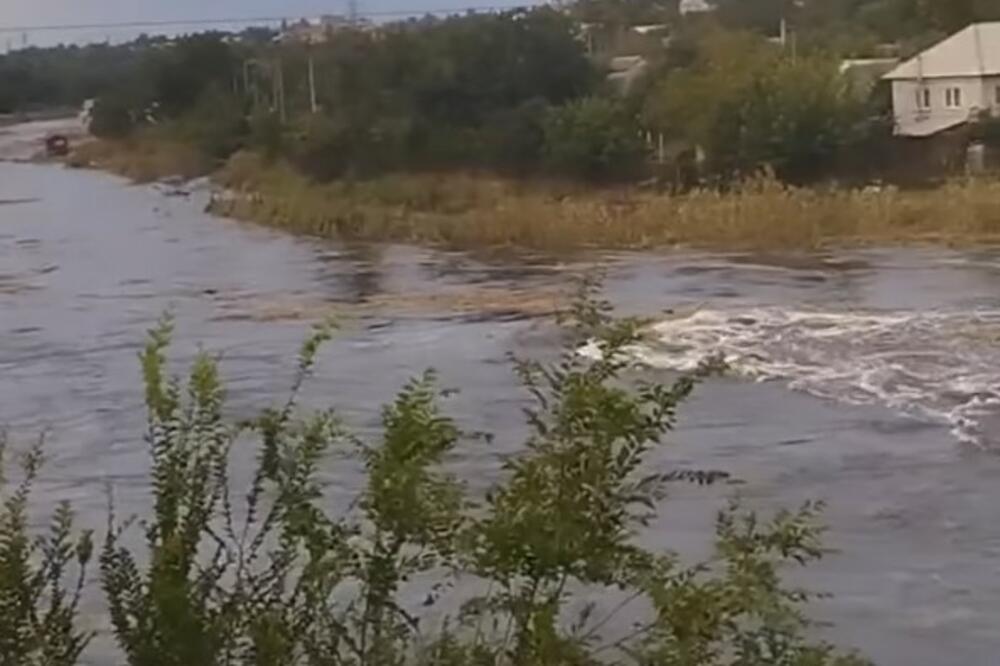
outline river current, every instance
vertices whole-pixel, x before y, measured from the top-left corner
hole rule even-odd
[[[347,247],[204,215],[207,191],[131,185],[107,174],[11,161],[0,163],[0,418],[18,445],[46,432],[49,456],[38,498],[39,517],[58,500],[70,499],[85,525],[103,529],[110,486],[117,504],[139,512],[149,501],[137,353],[149,328],[165,310],[175,316],[177,370],[201,348],[219,355],[237,415],[275,403],[291,379],[295,351],[312,323],[335,310],[345,313],[344,331],[326,348],[305,399],[314,406],[335,405],[360,432],[374,432],[380,407],[406,379],[433,365],[445,384],[462,390],[446,407],[465,427],[497,433],[493,445],[467,445],[450,464],[476,490],[495,480],[502,457],[518,448],[524,400],[506,359],[510,353],[545,357],[557,349],[559,334],[543,313],[560,304],[574,276],[602,267],[608,296],[623,312],[654,316],[643,343],[633,351],[644,371],[670,376],[712,354],[724,355],[732,372],[703,386],[683,411],[679,430],[649,464],[724,469],[742,484],[712,489],[678,487],[644,539],[656,546],[694,553],[704,549],[713,513],[732,491],[765,511],[813,498],[827,501],[831,555],[802,580],[834,595],[814,608],[825,636],[889,665],[996,665],[1000,651],[1000,520],[994,512],[1000,500],[1000,250],[882,249],[781,257],[684,253],[608,254],[570,260],[533,256],[489,258],[401,246]],[[324,471],[334,501],[350,501],[362,480],[356,463],[334,458]],[[0,156],[17,159],[47,128],[32,126],[0,129]],[[113,651],[99,640],[92,663],[114,663]]]

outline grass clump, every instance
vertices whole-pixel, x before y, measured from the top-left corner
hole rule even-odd
[[[569,314],[575,336],[556,362],[517,361],[515,368],[533,402],[525,412],[530,434],[485,496],[471,495],[444,463],[470,437],[441,410],[442,393],[432,372],[411,381],[383,411],[381,432],[369,440],[354,436],[331,409],[310,414],[298,408],[298,395],[331,331],[320,326],[303,346],[289,400],[244,422],[226,419],[225,394],[215,361],[203,354],[194,362],[187,383],[170,377],[166,369],[171,327],[167,320],[152,332],[143,355],[151,462],[152,513],[140,522],[111,520],[100,555],[100,577],[114,633],[126,663],[132,666],[299,665],[305,666],[674,664],[688,666],[854,666],[864,662],[809,639],[810,623],[802,611],[811,594],[782,584],[783,567],[811,562],[822,556],[815,504],[765,520],[734,505],[718,514],[715,555],[708,562],[686,563],[674,553],[645,550],[636,537],[653,520],[671,482],[715,483],[726,475],[711,470],[650,470],[650,456],[674,427],[678,408],[705,376],[719,369],[714,362],[669,384],[635,382],[629,378],[629,347],[638,340],[641,321],[611,319],[608,306],[586,292]],[[73,552],[83,567],[89,558],[89,535],[71,548],[67,513],[61,513],[51,539],[38,542],[45,566],[31,574],[24,512],[36,458],[28,458],[28,479],[8,505],[0,529],[0,637],[7,656],[40,655],[35,661],[16,659],[0,663],[72,664],[89,637],[72,629],[79,587],[68,603],[58,581]],[[365,466],[366,482],[352,505],[331,511],[318,474],[332,452],[351,453]],[[257,466],[246,489],[234,489],[228,468],[235,448],[257,440]],[[578,615],[571,612],[588,593],[600,590],[622,597],[616,611],[587,604]],[[41,589],[49,589],[57,623],[38,622]],[[607,631],[621,611],[637,621],[627,633]],[[44,660],[39,650],[62,643],[65,660]],[[594,360],[576,352],[581,342],[592,341],[600,352]],[[130,546],[131,530],[142,530],[143,544]],[[52,583],[22,591],[23,580]],[[426,600],[412,602],[417,589]]]

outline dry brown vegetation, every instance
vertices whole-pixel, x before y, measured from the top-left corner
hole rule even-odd
[[[354,240],[429,243],[461,248],[512,246],[550,250],[684,246],[733,249],[815,248],[827,245],[924,242],[974,243],[1000,240],[1000,183],[986,180],[958,181],[927,191],[795,188],[763,176],[726,191],[700,190],[681,195],[628,189],[569,189],[548,184],[525,184],[467,175],[405,175],[355,183],[314,184],[285,165],[267,165],[253,155],[236,156],[216,177],[229,190],[213,202],[214,212],[305,233]]]
[[[99,168],[113,172],[140,183],[150,182],[170,176],[193,178],[205,175],[211,172],[214,163],[191,144],[177,140],[170,140],[150,134],[138,134],[127,139],[115,140],[96,139],[77,146],[66,162],[71,166],[81,168]]]
[[[412,242],[464,249],[513,247],[553,251],[588,249],[633,249],[682,246],[737,250],[806,249],[840,245],[919,243],[974,244],[1000,241],[1000,181],[982,179],[954,181],[933,189],[914,191],[894,189],[797,188],[763,175],[725,191],[707,189],[681,194],[661,193],[632,188],[592,188],[549,182],[520,182],[469,174],[411,174],[387,176],[369,181],[315,183],[284,163],[269,164],[254,154],[240,153],[214,176],[226,190],[212,200],[212,212],[307,234],[347,240]],[[123,142],[95,141],[79,147],[69,163],[104,168],[143,183],[168,176],[196,177],[210,172],[212,163],[187,145],[146,136]]]

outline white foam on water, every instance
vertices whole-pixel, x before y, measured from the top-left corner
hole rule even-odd
[[[791,388],[822,398],[853,404],[881,404],[906,414],[933,419],[949,425],[959,440],[983,446],[1000,445],[1000,310],[954,312],[876,311],[863,312],[754,307],[741,309],[701,309],[657,322],[648,332],[645,342],[634,350],[638,361],[653,367],[690,372],[709,355],[722,355],[736,374],[755,381],[785,381]]]

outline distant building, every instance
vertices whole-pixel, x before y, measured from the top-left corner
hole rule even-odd
[[[883,77],[892,84],[896,135],[911,137],[928,137],[954,128],[976,119],[985,113],[1000,115],[1000,21],[972,25],[898,66]]]
[[[707,0],[680,0],[679,6],[679,10],[682,15],[710,12],[715,9],[715,5]]]
[[[632,56],[620,56],[612,58],[609,63],[610,72],[607,76],[607,80],[620,95],[627,95],[633,90],[635,85],[649,71],[649,64],[645,57],[634,55]]]
[[[643,36],[652,35],[665,35],[670,32],[671,28],[670,24],[661,23],[656,24],[652,24],[634,25],[629,28],[632,32]]]
[[[600,22],[591,23],[584,22],[577,24],[577,38],[584,43],[588,54],[602,60],[622,56],[642,55],[647,56],[662,51],[669,42],[671,26],[667,24],[647,24],[624,26]]]
[[[276,40],[282,43],[319,44],[327,42],[335,33],[350,29],[368,28],[370,24],[363,20],[351,20],[350,18],[338,15],[325,15],[318,18],[308,19],[303,19],[287,26],[281,31]]]

